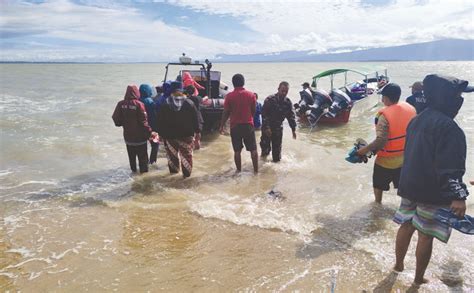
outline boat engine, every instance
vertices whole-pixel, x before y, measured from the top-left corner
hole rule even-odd
[[[308,106],[308,110],[305,113],[309,122],[313,126],[315,125],[321,116],[325,113],[325,109],[326,109],[331,106],[332,102],[332,100],[330,96],[326,91],[319,89],[312,91],[312,96],[314,100],[313,104]]]
[[[350,106],[351,102],[351,98],[345,93],[342,91],[338,89],[333,89],[335,90],[331,91],[329,95],[331,96],[333,101],[331,105],[327,114],[329,116],[333,118],[342,110],[346,109]]]

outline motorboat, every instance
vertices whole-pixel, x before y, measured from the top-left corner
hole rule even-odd
[[[315,127],[317,123],[333,124],[348,123],[351,111],[357,104],[371,95],[377,93],[377,90],[389,81],[386,68],[378,66],[367,66],[359,68],[345,68],[329,69],[318,74],[313,77],[311,86],[305,89],[300,92],[300,101],[294,105],[297,114],[301,122],[305,123],[309,123],[311,127]],[[320,88],[321,78],[329,78],[330,84],[330,89],[329,93]],[[358,76],[362,76],[360,80],[348,82],[348,73],[354,73]],[[335,86],[336,75],[340,80],[340,75],[343,75],[344,81],[339,87]]]
[[[171,62],[167,64],[163,81],[162,83],[169,82],[168,77],[172,67],[176,67],[178,71],[178,75],[176,76],[176,80],[183,80],[183,76],[185,73],[189,73],[194,81],[201,85],[203,89],[198,89],[199,94],[202,98],[200,106],[200,110],[204,121],[203,127],[203,131],[210,132],[218,130],[224,108],[224,98],[228,91],[228,87],[223,83],[221,81],[221,72],[219,71],[211,70],[213,64],[207,59],[202,63],[198,61],[192,62],[191,58],[184,54],[179,58],[179,62]]]

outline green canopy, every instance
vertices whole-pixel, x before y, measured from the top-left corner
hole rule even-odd
[[[320,73],[313,77],[313,79],[315,79],[341,73],[350,72],[354,72],[364,76],[371,74],[373,74],[377,72],[382,71],[382,72],[386,70],[386,68],[382,66],[370,65],[366,65],[368,66],[362,66],[355,68],[345,68],[332,69],[324,71]]]
[[[331,89],[333,86],[333,76],[337,74],[343,73],[352,72],[362,75],[366,78],[370,75],[380,76],[380,73],[386,73],[386,67],[381,66],[377,65],[362,65],[364,66],[359,66],[355,68],[342,68],[330,69],[322,72],[314,76],[313,79],[312,86],[315,87],[317,86],[317,80],[320,78],[329,76],[331,80]]]

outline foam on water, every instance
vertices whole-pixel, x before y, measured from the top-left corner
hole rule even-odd
[[[190,210],[206,218],[213,218],[233,223],[239,225],[245,225],[268,229],[275,229],[287,232],[297,233],[303,236],[310,235],[312,231],[319,227],[311,221],[311,215],[306,215],[302,214],[297,211],[293,211],[286,205],[284,201],[281,202],[268,197],[264,194],[255,195],[249,198],[243,198],[225,193],[219,193],[217,194],[209,194],[204,198],[197,194],[193,194],[190,198],[197,198],[200,200],[190,200],[189,204]]]

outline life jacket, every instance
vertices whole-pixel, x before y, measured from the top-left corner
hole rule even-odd
[[[399,102],[399,103],[382,108],[378,113],[379,115],[383,115],[388,122],[389,126],[388,135],[388,140],[382,149],[377,152],[377,156],[384,157],[390,157],[403,155],[404,151],[406,136],[406,130],[408,125],[412,118],[416,116],[416,110],[412,106],[405,102]]]

